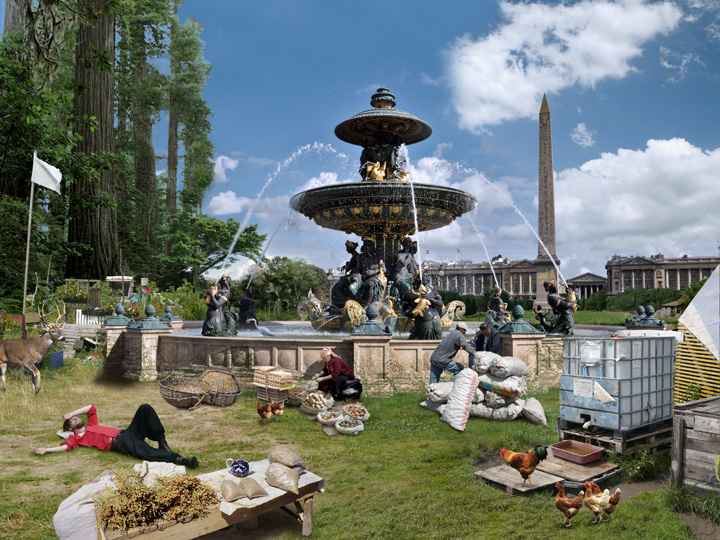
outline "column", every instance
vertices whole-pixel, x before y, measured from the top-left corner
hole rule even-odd
[[[646,289],[646,273],[643,269],[642,274],[642,288],[643,290]]]

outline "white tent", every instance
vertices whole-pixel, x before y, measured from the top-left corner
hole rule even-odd
[[[720,264],[714,271],[679,319],[679,323],[683,324],[713,355],[720,363]]]

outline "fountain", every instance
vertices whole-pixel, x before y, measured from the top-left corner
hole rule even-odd
[[[412,235],[446,226],[476,206],[476,200],[471,194],[449,187],[413,183],[403,165],[407,162],[403,147],[428,139],[433,129],[425,122],[406,112],[395,109],[395,96],[385,88],[380,88],[371,98],[372,109],[361,112],[342,122],[335,129],[335,135],[342,141],[362,147],[360,166],[361,181],[314,188],[297,194],[290,200],[290,206],[322,227],[356,235],[362,239],[363,248],[359,254],[348,248],[352,256],[346,267],[346,277],[341,290],[334,290],[333,304],[319,308],[314,303],[304,302],[297,308],[301,316],[310,316],[314,328],[349,330],[366,322],[377,312],[394,313],[392,302],[401,300],[385,293],[399,288],[385,277],[385,262],[389,267],[403,249],[403,239]],[[443,327],[451,326],[453,319],[464,312],[464,305],[457,301],[447,306],[442,318]],[[409,329],[413,320],[397,313],[397,328]],[[363,271],[353,274],[355,260]],[[376,309],[371,309],[369,318],[367,309],[372,303]],[[363,256],[369,264],[363,265]],[[358,246],[354,241],[346,244]]]

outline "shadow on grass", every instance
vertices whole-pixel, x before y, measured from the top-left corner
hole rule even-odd
[[[95,377],[94,382],[102,386],[110,387],[119,389],[124,388],[131,388],[138,385],[138,381],[128,379],[123,376],[123,371],[119,369],[111,369],[103,369],[99,370]]]

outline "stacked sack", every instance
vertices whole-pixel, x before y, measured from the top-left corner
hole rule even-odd
[[[530,371],[527,365],[523,361],[513,357],[503,357],[492,352],[480,351],[475,354],[474,370],[479,376],[479,386],[485,393],[485,401],[471,407],[470,415],[497,420],[513,420],[521,414],[531,421],[538,424],[547,425],[547,421],[541,403],[534,398],[521,399],[527,392],[526,376],[530,376]]]
[[[547,426],[547,421],[541,403],[534,398],[520,399],[526,395],[527,385],[524,377],[531,375],[529,369],[523,361],[512,357],[503,357],[491,352],[478,352],[475,356],[474,367],[465,369],[458,373],[454,382],[442,382],[429,385],[427,389],[427,399],[420,405],[440,414],[442,420],[460,431],[464,430],[468,416],[476,416],[496,420],[513,420],[522,414],[532,422]]]

